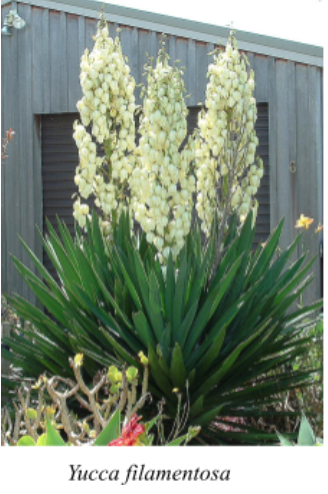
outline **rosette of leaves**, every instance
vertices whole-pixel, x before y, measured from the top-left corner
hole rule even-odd
[[[23,243],[39,271],[39,278],[14,257],[18,271],[48,312],[43,311],[17,295],[8,298],[19,314],[33,324],[23,338],[14,335],[4,341],[10,348],[3,356],[27,375],[36,377],[46,370],[65,377],[72,374],[66,358],[80,352],[84,354],[84,368],[91,378],[100,365],[109,366],[122,362],[141,369],[140,352],[149,360],[149,390],[156,399],[165,398],[167,414],[173,422],[176,415],[177,389],[184,402],[190,406],[187,425],[201,425],[200,439],[210,444],[233,443],[267,443],[277,441],[277,435],[249,426],[249,418],[263,416],[262,408],[278,400],[277,393],[307,386],[313,382],[312,369],[281,372],[277,378],[273,372],[308,351],[309,338],[301,336],[310,316],[322,307],[322,301],[298,309],[295,303],[313,278],[309,271],[315,259],[306,263],[306,253],[293,262],[291,258],[297,247],[300,236],[277,257],[277,248],[283,225],[283,220],[264,244],[252,251],[254,232],[251,213],[238,234],[236,217],[232,220],[217,270],[212,274],[215,234],[211,235],[207,247],[203,249],[199,227],[190,233],[176,261],[170,255],[165,272],[156,258],[155,246],[147,242],[144,234],[139,237],[131,236],[128,215],[122,214],[111,243],[103,240],[96,215],[87,224],[87,234],[73,240],[64,224],[58,220],[60,237],[48,223],[49,233],[43,240],[44,246],[57,271],[59,283],[53,278],[29,248]],[[235,430],[227,431],[221,426],[230,422],[225,417],[242,417],[246,420]],[[275,417],[279,412],[270,412]]]

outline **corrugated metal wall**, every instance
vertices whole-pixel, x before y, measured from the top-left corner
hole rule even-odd
[[[35,225],[42,225],[42,183],[41,179],[40,114],[76,112],[76,102],[81,96],[79,81],[79,59],[85,47],[92,48],[96,24],[95,20],[55,11],[19,4],[19,13],[26,21],[26,28],[2,39],[2,131],[12,127],[16,132],[16,139],[9,148],[9,157],[2,167],[2,289],[7,292],[16,291],[28,297],[28,290],[21,281],[9,259],[10,252],[28,263],[28,257],[19,243],[17,235],[22,236],[33,249],[42,255],[41,245],[37,237]],[[269,103],[269,119],[270,211],[272,228],[283,215],[286,219],[281,245],[285,247],[295,235],[294,224],[301,212],[322,222],[322,69],[316,67],[256,54],[248,53],[249,60],[255,71],[256,81],[255,96],[258,102]],[[171,36],[167,38],[168,51],[172,59],[180,59],[186,68],[185,77],[186,87],[191,96],[188,100],[188,106],[193,106],[204,100],[207,68],[210,58],[206,55],[214,48],[212,44]],[[120,34],[124,52],[128,56],[132,73],[138,82],[142,82],[143,66],[146,61],[146,53],[155,56],[158,50],[160,33],[120,25],[123,30]],[[319,296],[319,279],[311,288],[311,299]],[[318,235],[313,242],[312,253],[318,253],[320,239]],[[290,161],[296,161],[296,173],[290,173]],[[9,8],[2,8],[2,21]],[[317,279],[319,275],[319,260],[315,268]]]

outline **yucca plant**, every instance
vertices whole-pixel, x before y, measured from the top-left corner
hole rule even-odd
[[[305,264],[306,253],[292,263],[291,257],[297,247],[300,236],[277,257],[277,248],[283,225],[282,220],[266,243],[253,252],[252,247],[254,231],[250,214],[238,234],[233,218],[216,273],[211,272],[215,255],[213,240],[202,248],[200,229],[195,227],[175,263],[170,256],[164,269],[156,258],[156,249],[142,236],[131,235],[129,217],[123,213],[110,241],[105,241],[101,234],[97,217],[88,222],[86,235],[77,234],[75,242],[65,225],[58,220],[59,236],[48,223],[49,234],[43,240],[44,247],[55,267],[60,281],[56,281],[24,243],[41,276],[37,276],[14,257],[16,268],[48,312],[43,311],[17,295],[8,298],[20,316],[30,321],[32,325],[23,338],[14,335],[4,341],[10,348],[4,356],[31,377],[36,377],[46,370],[64,377],[72,374],[67,357],[81,352],[85,355],[84,368],[91,378],[100,365],[107,366],[121,362],[141,368],[140,352],[147,356],[150,368],[149,391],[157,398],[165,397],[167,413],[173,421],[176,414],[177,390],[189,407],[188,424],[202,426],[200,438],[210,444],[233,443],[265,443],[277,441],[276,434],[265,433],[244,423],[238,425],[239,432],[223,430],[222,424],[229,424],[227,417],[257,417],[262,414],[261,407],[277,401],[276,393],[309,385],[312,381],[312,370],[280,372],[278,377],[272,371],[280,369],[308,349],[309,338],[299,338],[305,325],[304,318],[316,312],[322,305],[321,301],[305,307],[297,307],[296,302],[313,277],[307,274],[314,260]]]

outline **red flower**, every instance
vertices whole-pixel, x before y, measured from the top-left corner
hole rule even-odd
[[[139,444],[138,438],[141,434],[145,432],[145,426],[142,424],[138,424],[138,421],[142,418],[134,414],[131,418],[127,425],[123,428],[121,436],[119,438],[112,441],[107,446],[135,446]]]

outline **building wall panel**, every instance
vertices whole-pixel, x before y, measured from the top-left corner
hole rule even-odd
[[[96,20],[87,18],[84,19],[85,23],[85,48],[89,48],[89,52],[92,49],[94,41],[93,40],[93,36],[95,35],[96,31],[96,24],[97,26]],[[82,56],[82,54],[84,50],[82,50],[81,54]]]
[[[32,52],[31,48],[32,40],[32,31],[28,29],[25,35],[17,37],[18,45],[17,61],[19,69],[18,84],[18,91],[16,97],[16,103],[15,107],[19,109],[18,114],[18,121],[17,134],[24,139],[24,145],[19,145],[18,166],[15,171],[19,176],[20,188],[16,192],[19,196],[19,208],[17,211],[20,221],[20,234],[23,239],[28,239],[33,245],[35,238],[33,193],[34,185],[33,160],[33,115],[31,111],[32,103],[32,84],[26,84],[26,81],[33,81],[32,64]],[[31,25],[31,8],[25,5],[20,8],[20,14],[25,20],[27,25]],[[20,259],[25,264],[29,262],[29,257],[25,249],[23,248]],[[23,283],[22,288],[22,296],[28,297],[29,288]]]
[[[276,207],[278,211],[278,219],[285,217],[285,224],[281,239],[281,247],[286,248],[290,242],[291,223],[290,210],[290,186],[289,151],[289,126],[293,124],[291,116],[288,113],[288,83],[287,62],[279,59],[276,63],[276,110],[277,130],[276,137],[277,159],[277,198]]]
[[[49,22],[49,46],[50,68],[50,78],[49,82],[50,90],[50,113],[66,111],[62,103],[61,93],[68,90],[62,86],[62,81],[61,72],[62,68],[61,64],[62,62],[63,52],[66,51],[62,40],[60,36],[61,26],[61,13],[56,11],[50,11]]]
[[[213,60],[213,55],[208,55],[212,50],[208,43],[204,43],[198,42],[196,45],[195,66],[196,64],[195,72],[196,70],[195,81],[195,96],[194,100],[196,105],[201,102],[203,103],[205,101],[205,97],[207,81],[207,72],[208,66]]]
[[[69,63],[67,63],[67,84],[68,88],[67,95],[68,98],[67,103],[67,111],[73,111],[76,107],[76,103],[82,96],[82,92],[80,88],[79,76],[80,72],[80,59],[84,50],[83,45],[80,47],[79,38],[80,38],[79,33],[80,29],[79,16],[67,15],[66,30],[66,40],[67,42],[66,53],[69,53]],[[81,38],[82,38],[84,44],[84,35],[82,34]]]
[[[19,92],[19,75],[18,54],[19,38],[25,35],[21,32],[17,32],[17,36],[7,36],[2,38],[2,74],[4,74],[2,88],[2,115],[3,121],[2,128],[4,132],[10,128],[14,129],[16,133],[14,141],[8,146],[8,157],[5,162],[1,165],[2,179],[4,186],[2,193],[2,206],[5,212],[5,220],[2,226],[2,232],[1,239],[5,238],[5,244],[2,243],[3,258],[2,289],[5,293],[14,290],[23,293],[22,282],[14,267],[9,254],[15,255],[22,259],[22,248],[17,235],[21,233],[21,196],[20,191],[24,184],[21,180],[20,167],[22,165],[20,161],[20,152],[21,146],[26,146],[26,138],[24,134],[19,135],[19,127],[20,117],[18,96]],[[24,166],[29,166],[25,159]],[[6,8],[6,13],[10,8]]]
[[[2,291],[8,286],[7,281],[7,273],[8,265],[7,260],[8,238],[8,219],[6,193],[6,186],[9,178],[8,163],[12,164],[12,160],[8,157],[5,161],[1,163],[1,223],[2,227],[1,234],[1,283]],[[1,123],[2,133],[12,125],[12,110],[8,104],[9,94],[5,98],[6,91],[8,91],[11,73],[10,72],[10,47],[9,43],[2,43],[1,66],[2,83],[1,100]],[[3,25],[4,20],[7,9],[2,9],[1,14],[1,25]]]
[[[2,290],[24,292],[21,281],[9,259],[9,252],[27,262],[17,235],[21,235],[33,249],[40,252],[40,243],[35,232],[35,223],[40,226],[42,217],[42,195],[40,149],[40,119],[37,115],[76,112],[76,101],[82,96],[79,81],[79,62],[85,47],[92,49],[97,20],[92,18],[19,4],[19,13],[28,22],[24,29],[2,39],[2,129],[12,128],[16,130],[15,140],[10,146],[8,159],[2,169],[2,222],[5,233],[2,237]],[[318,221],[322,221],[322,82],[322,68],[248,52],[251,65],[255,71],[256,84],[255,95],[258,103],[269,103],[269,121],[270,213],[271,228],[276,226],[281,216],[285,216],[286,223],[281,246],[288,246],[295,234],[294,226],[296,217],[301,213],[314,217]],[[187,90],[191,95],[187,102],[188,106],[194,106],[205,98],[207,66],[211,59],[207,54],[214,49],[214,44],[169,34],[166,39],[167,48],[172,60],[180,59],[186,69],[184,78]],[[143,67],[147,59],[145,53],[157,57],[161,32],[122,25],[121,41],[137,83],[145,82]],[[292,175],[289,168],[290,161],[296,161],[296,173]],[[312,251],[316,253],[321,236],[317,236]],[[2,19],[9,9],[9,5],[2,7]],[[117,24],[111,23],[111,34],[115,35]],[[137,87],[136,96],[141,91]]]
[[[271,230],[278,222],[277,199],[278,190],[277,187],[277,149],[276,145],[277,135],[277,125],[276,102],[276,84],[275,63],[275,59],[272,57],[268,57],[268,92],[269,114],[269,155],[270,177],[270,195],[271,199],[270,208]]]
[[[288,107],[286,110],[290,116],[288,131],[289,154],[288,163],[290,175],[289,177],[290,181],[289,203],[290,207],[290,216],[289,229],[295,233],[295,228],[296,221],[300,214],[299,209],[297,190],[297,163],[296,165],[297,151],[296,126],[296,120],[294,117],[296,114],[296,92],[295,69],[295,64],[287,61],[287,75],[288,85],[287,89],[288,99]],[[291,164],[295,163],[296,168]],[[297,256],[295,251],[294,258]]]
[[[316,69],[300,64],[296,64],[296,113],[297,157],[296,164],[297,194],[298,198],[299,212],[314,219],[317,225],[319,219],[317,216],[318,206],[318,182],[317,177],[320,167],[316,163],[317,156],[316,135],[320,130],[316,124],[316,116],[317,109],[315,105],[317,88],[315,82],[315,73]],[[306,234],[305,248],[310,250],[310,255],[317,255],[319,251],[320,236],[316,236],[310,239],[311,234]],[[318,281],[320,276],[319,269],[320,265],[318,261],[314,267],[314,272],[316,280],[313,286],[318,286]],[[305,300],[310,299],[311,297],[312,286],[307,290]]]
[[[151,42],[149,31],[145,30],[139,30],[138,35],[138,54],[139,72],[139,76],[138,78],[140,83],[146,84],[147,80],[147,76],[143,75],[145,71],[144,66],[147,61],[147,55],[150,56]],[[141,88],[136,88],[135,95],[139,96]],[[125,49],[123,45],[123,40],[122,45],[124,51],[128,56],[129,62],[130,64],[131,55],[129,56]],[[138,99],[138,104],[142,102]]]
[[[268,102],[268,57],[261,55],[255,54],[253,61],[253,65],[252,67],[256,76],[256,83],[255,88],[254,95],[258,103],[264,102]]]
[[[44,22],[45,14],[46,10],[39,8],[34,8],[32,11],[33,20],[32,39],[32,71],[33,75],[32,88],[32,95],[33,99],[32,104],[35,113],[42,113],[44,106],[44,75],[49,62],[48,57],[44,57],[44,53],[46,53],[46,47],[41,40],[47,39],[47,33],[45,32],[46,26]],[[43,63],[39,62],[43,59]]]
[[[51,11],[44,9],[43,16],[43,37],[37,41],[42,47],[41,55],[39,55],[39,59],[36,59],[36,64],[40,64],[43,69],[43,102],[44,106],[40,113],[49,112],[51,111],[51,73],[52,75],[51,68],[53,64],[51,56],[50,47],[50,15]],[[36,111],[33,107],[33,112],[37,112]],[[34,30],[34,24],[33,27]]]

